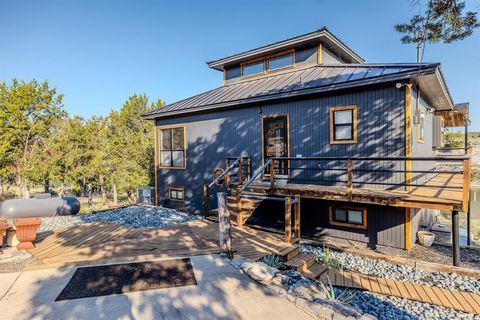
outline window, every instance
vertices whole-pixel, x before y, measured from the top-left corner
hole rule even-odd
[[[417,142],[422,144],[424,143],[425,131],[425,109],[421,108],[419,108],[417,115],[417,126],[416,124],[417,130]]]
[[[246,77],[261,74],[263,74],[265,69],[264,68],[264,60],[262,57],[262,59],[258,61],[248,62],[244,64],[241,65],[241,75],[242,77]]]
[[[331,225],[335,225],[351,227],[358,228],[367,228],[366,213],[366,208],[352,208],[334,207],[330,207],[329,214],[329,222]]]
[[[171,168],[185,168],[185,127],[171,127],[167,128],[159,128],[160,136],[160,167]]]
[[[169,188],[169,199],[175,201],[183,201],[184,199],[184,189],[182,188]]]
[[[330,144],[340,144],[357,143],[357,106],[346,106],[344,107],[336,107],[330,108]]]
[[[273,71],[290,67],[292,67],[294,63],[294,51],[291,51],[287,53],[282,53],[267,57],[267,70],[269,71]]]

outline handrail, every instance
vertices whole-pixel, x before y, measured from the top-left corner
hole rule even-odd
[[[223,177],[232,169],[238,164],[241,158],[239,158],[231,164],[225,171],[211,182],[208,186],[210,188],[214,185]]]
[[[247,181],[241,189],[240,192],[241,193],[245,191],[251,183],[253,183],[260,174],[268,167],[269,167],[271,162],[272,162],[272,158],[270,158],[260,169],[256,171],[249,181]]]

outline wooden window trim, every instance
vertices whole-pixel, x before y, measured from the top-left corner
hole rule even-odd
[[[262,160],[262,165],[266,164],[265,163],[265,156],[264,145],[265,141],[264,136],[265,132],[264,131],[264,121],[269,118],[272,118],[284,116],[287,118],[287,139],[288,155],[289,159],[291,155],[290,134],[290,117],[288,113],[286,114],[271,114],[263,116],[262,115],[261,122],[261,138]],[[290,159],[288,162],[288,168],[290,168]],[[290,178],[290,170],[288,170],[288,175]],[[270,174],[263,174],[266,176],[270,176]]]
[[[323,63],[323,46],[321,42],[318,44],[317,55],[317,64],[319,64],[319,65]]]
[[[425,117],[424,121],[426,118],[426,110],[422,107],[420,107],[418,108],[419,112],[419,117],[418,122],[416,125],[416,137],[417,143],[422,144],[426,143],[425,142],[425,121],[423,124],[423,139],[420,138],[420,129],[421,125],[420,120],[420,114],[424,113]]]
[[[330,144],[357,144],[358,142],[358,132],[357,134],[358,128],[357,113],[358,113],[357,109],[358,109],[357,105],[351,105],[349,106],[330,107],[329,109],[330,119]],[[352,110],[353,112],[353,124],[352,122],[353,130],[353,139],[351,140],[335,140],[334,124],[333,119],[334,121],[334,112],[339,111],[343,111],[346,110]]]
[[[267,74],[275,73],[278,72],[290,69],[295,69],[296,65],[295,62],[296,56],[295,49],[289,49],[291,50],[287,50],[266,56],[265,59],[265,69]],[[272,58],[278,57],[279,56],[286,55],[289,54],[292,56],[292,64],[288,66],[276,69],[270,70],[269,67],[269,60]]]
[[[361,207],[339,206],[329,206],[329,224],[331,225],[347,227],[362,229],[367,229],[367,210],[365,207]],[[345,222],[339,222],[334,220],[333,217],[333,213],[334,209],[342,209],[347,210],[347,217],[348,215],[348,210],[351,210],[362,211],[362,224],[356,224]]]
[[[168,193],[168,197],[170,201],[180,202],[184,202],[185,198],[185,192],[184,188],[170,187],[169,186]],[[183,196],[182,199],[172,198],[171,193],[173,191],[178,191],[182,192]]]
[[[260,76],[265,74],[266,72],[266,68],[265,63],[266,65],[265,57],[259,57],[261,58],[257,58],[240,63],[240,68],[241,80],[246,79],[248,79]],[[243,67],[246,65],[252,64],[260,62],[261,60],[263,63],[263,72],[258,73],[245,76],[243,74]]]
[[[169,167],[171,166],[161,166],[160,161],[156,160],[158,161],[158,168],[160,169],[177,170],[186,170],[187,168],[187,139],[186,137],[187,133],[186,129],[186,125],[169,125],[165,126],[160,126],[156,127],[157,129],[157,135],[161,135],[161,130],[170,129],[182,128],[184,132],[184,147],[183,151],[184,155],[184,165],[181,167],[175,166]],[[158,150],[157,155],[160,156],[161,154],[161,146],[160,148],[161,141],[161,137],[157,137],[157,146],[156,144],[155,149],[156,151],[158,147]]]

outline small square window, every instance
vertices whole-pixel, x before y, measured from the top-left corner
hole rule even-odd
[[[183,201],[184,199],[184,189],[182,188],[170,188],[169,191],[169,199],[175,201]]]
[[[335,225],[349,227],[366,229],[367,224],[366,217],[366,209],[342,208],[334,207],[330,207],[329,218],[329,222],[331,225]]]

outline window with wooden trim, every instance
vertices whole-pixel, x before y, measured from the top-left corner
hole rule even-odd
[[[247,62],[241,65],[241,75],[242,77],[246,77],[263,74],[265,70],[265,63],[264,59],[260,59],[262,60],[256,60],[251,62]]]
[[[344,226],[348,227],[361,228],[365,229],[367,226],[367,212],[365,208],[359,208],[343,207],[331,206],[329,209],[329,223],[332,225]]]
[[[184,169],[186,164],[185,135],[185,127],[180,126],[178,127],[169,127],[159,128],[159,157],[160,157],[159,162],[160,167],[165,168],[179,168]]]
[[[290,51],[285,53],[281,53],[267,57],[267,71],[275,71],[287,68],[293,67],[294,65],[294,51]]]
[[[330,108],[330,144],[342,144],[357,143],[357,106],[345,106],[341,107],[334,107]]]
[[[184,189],[182,188],[169,188],[169,199],[175,201],[183,201],[184,199]]]
[[[421,108],[419,108],[417,114],[417,122],[416,126],[417,130],[416,129],[417,137],[417,142],[423,144],[425,139],[425,120],[426,114],[425,109]]]

